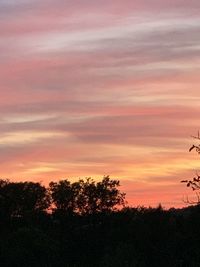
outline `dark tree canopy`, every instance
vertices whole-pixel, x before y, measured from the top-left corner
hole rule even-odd
[[[71,214],[77,214],[82,215],[103,212],[114,211],[121,206],[125,206],[125,193],[121,193],[118,188],[120,185],[118,180],[112,180],[109,176],[105,176],[100,182],[96,182],[91,178],[81,179],[76,182],[72,182],[68,180],[61,180],[57,182],[50,182],[48,188],[39,183],[29,182],[11,182],[8,180],[0,180],[0,214],[1,218],[23,217],[29,215],[33,215],[37,213],[46,212],[49,208],[54,212],[59,212],[70,215]]]
[[[106,176],[101,181],[95,182],[92,178],[81,179],[76,182],[65,180],[54,182],[45,187],[39,183],[25,182],[11,182],[7,180],[0,180],[0,267],[7,267],[114,267],[129,267],[133,266],[144,267],[199,267],[200,259],[199,247],[200,241],[200,230],[199,226],[200,216],[200,204],[188,208],[164,210],[161,206],[154,208],[139,207],[135,208],[126,207],[121,209],[117,208],[125,205],[125,194],[119,191],[119,181],[113,180]]]
[[[58,182],[51,182],[49,185],[49,190],[51,195],[52,201],[53,206],[54,206],[53,210],[55,211],[56,210],[69,213],[74,213],[77,211],[78,207],[78,202],[81,192],[81,186],[80,182],[74,183],[72,183],[68,180],[61,180]]]
[[[97,183],[91,178],[81,179],[75,182],[67,180],[62,180],[55,182],[50,182],[49,186],[44,186],[40,183],[28,182],[12,182],[8,180],[0,180],[0,262],[0,266],[5,267],[41,267],[45,266],[50,267],[78,267],[91,266],[96,267],[95,262],[100,260],[99,250],[105,245],[104,242],[107,238],[104,236],[108,219],[120,212],[119,206],[125,206],[125,194],[119,191],[119,180],[112,180],[107,176]]]
[[[2,216],[6,216],[7,218],[12,217],[18,217],[28,215],[39,212],[44,212],[48,208],[50,203],[50,198],[47,189],[39,183],[29,182],[11,182],[7,180],[0,180],[0,212]]]
[[[120,185],[118,180],[111,180],[109,176],[105,176],[100,182],[95,182],[92,178],[87,178],[84,180],[81,179],[77,182],[72,183],[68,180],[62,180],[58,182],[51,182],[49,185],[50,193],[52,198],[52,202],[56,209],[57,210],[69,213],[88,214],[103,212],[114,211],[117,207],[125,205],[125,193],[121,193],[118,188]]]

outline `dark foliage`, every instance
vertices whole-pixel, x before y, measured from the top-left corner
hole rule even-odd
[[[1,215],[0,226],[0,267],[7,267],[123,267],[195,267],[200,266],[200,227],[200,205],[182,209],[163,210],[161,206],[157,208],[147,208],[141,207],[133,208],[125,207],[120,210],[115,209],[125,203],[124,196],[118,189],[120,183],[105,176],[101,182],[95,182],[91,179],[82,180],[72,183],[67,180],[51,183],[48,189],[37,183],[13,183],[4,180],[0,181],[0,209]]]
[[[86,180],[80,180],[77,182],[72,183],[68,180],[62,180],[58,182],[52,182],[49,184],[49,188],[52,199],[52,202],[55,207],[55,212],[59,212],[67,214],[82,214],[80,215],[92,214],[102,212],[110,212],[114,210],[121,205],[124,206],[125,204],[125,194],[120,192],[118,189],[119,185],[119,180],[111,180],[108,176],[104,176],[101,182],[96,182],[90,178],[86,178]]]
[[[0,180],[0,218],[8,220],[14,217],[26,217],[31,216],[35,214],[43,212],[49,207],[50,203],[50,198],[47,189],[39,183],[27,182],[10,182],[7,180]]]
[[[200,176],[197,172],[196,175],[196,176],[191,179],[183,180],[181,182],[186,184],[186,186],[191,188],[196,194],[196,201],[191,201],[187,198],[185,202],[189,203],[190,204],[199,204],[200,202]],[[200,144],[194,144],[190,147],[189,152],[190,152],[194,150],[199,154],[200,154]],[[200,134],[199,131],[197,136],[192,136],[194,139],[199,141],[200,139]]]

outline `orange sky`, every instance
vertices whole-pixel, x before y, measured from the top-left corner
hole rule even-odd
[[[190,136],[196,134],[199,129],[200,75],[200,0],[194,0],[123,0],[61,0],[54,1],[50,0],[1,0],[0,5],[0,132],[0,153],[1,177],[20,180],[48,181],[63,178],[76,179],[88,176],[99,179],[104,175],[110,174],[111,178],[119,178],[123,189],[127,194],[127,199],[130,205],[155,205],[162,203],[164,207],[183,206],[183,196],[190,193],[180,181],[194,176],[195,172],[199,170],[200,162],[197,154],[187,152],[194,141]]]

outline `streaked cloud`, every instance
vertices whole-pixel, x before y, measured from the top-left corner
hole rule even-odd
[[[44,141],[49,139],[50,138],[60,136],[60,134],[58,133],[40,132],[36,132],[32,131],[30,132],[15,132],[9,133],[2,135],[1,136],[0,142],[0,146],[7,146],[22,145],[26,145],[29,143],[33,143],[38,141],[39,140],[44,142]]]

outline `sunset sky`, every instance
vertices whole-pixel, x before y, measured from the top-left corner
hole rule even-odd
[[[193,177],[196,171],[200,170],[200,157],[194,152],[187,152],[194,141],[190,136],[196,135],[199,129],[200,109],[200,0],[49,0],[0,0],[0,155],[1,177],[19,180],[41,181],[46,184],[51,180],[66,178],[73,180],[88,176],[99,179],[108,174],[113,178],[119,178],[122,185],[121,189],[127,193],[127,199],[130,205],[155,205],[162,203],[164,207],[183,206],[183,195],[191,193],[179,180]]]

